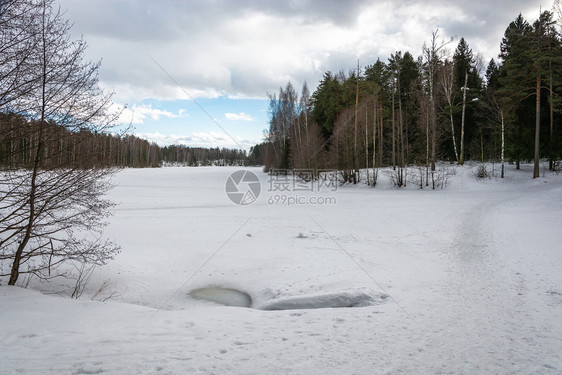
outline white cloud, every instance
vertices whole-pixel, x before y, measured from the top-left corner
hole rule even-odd
[[[223,133],[214,131],[209,132],[195,132],[191,135],[177,135],[173,134],[169,135],[158,132],[152,132],[136,133],[135,135],[139,137],[155,143],[161,146],[176,145],[180,145],[196,147],[204,147],[211,148],[218,147],[235,148],[237,149],[241,147],[246,150],[262,141],[259,139],[245,139],[239,136],[235,136],[236,143],[227,135]]]
[[[122,113],[120,118],[121,122],[125,123],[138,124],[143,124],[146,119],[150,119],[156,121],[163,117],[172,119],[177,118],[183,118],[188,116],[184,109],[180,109],[177,113],[173,113],[169,111],[155,108],[152,108],[152,105],[134,105],[130,108],[125,108]]]
[[[505,28],[521,12],[532,21],[538,14],[541,0],[460,0],[453,2],[442,0],[408,0],[394,1],[349,0],[266,1],[258,0],[183,2],[164,0],[156,2],[145,0],[132,2],[124,0],[104,1],[103,5],[87,0],[60,0],[63,9],[68,8],[67,16],[74,21],[74,34],[83,35],[88,43],[87,57],[96,60],[104,58],[100,76],[106,87],[114,87],[121,102],[139,102],[147,98],[163,100],[186,99],[184,89],[193,97],[214,98],[218,96],[265,98],[266,94],[275,92],[289,80],[299,89],[306,79],[312,92],[325,71],[337,72],[354,68],[358,57],[362,66],[374,63],[379,56],[384,61],[396,50],[409,51],[415,58],[420,54],[424,41],[429,40],[432,31],[439,27],[444,38],[454,35],[465,38],[475,53],[482,52],[486,60],[496,57]],[[149,56],[153,57],[165,71],[160,69]],[[183,89],[170,80],[169,73]],[[542,9],[550,9],[548,3]]]
[[[225,113],[225,117],[229,120],[240,121],[255,121],[255,118],[252,116],[243,112],[241,112],[237,114],[235,113]]]
[[[171,138],[173,136],[163,134],[159,132],[155,132],[151,133],[150,132],[147,132],[143,133],[136,133],[135,135],[139,137],[161,145],[167,144],[167,143]]]
[[[114,101],[118,103],[138,103],[122,111],[121,121],[126,124],[143,125],[145,132],[138,134],[162,145],[171,144],[230,147],[259,143],[261,134],[250,140],[236,138],[236,142],[220,132],[209,132],[193,118],[189,123],[191,135],[169,135],[186,128],[165,129],[173,121],[161,121],[155,133],[154,120],[176,119],[187,116],[185,110],[170,110],[163,101],[196,98],[214,99],[220,97],[266,99],[268,93],[275,93],[290,80],[298,92],[306,80],[311,93],[326,71],[339,72],[354,69],[358,59],[362,67],[372,64],[379,58],[384,62],[395,51],[409,51],[416,59],[421,53],[422,47],[437,27],[444,40],[454,35],[459,37],[447,47],[453,52],[460,37],[464,37],[475,54],[482,53],[485,61],[497,56],[504,31],[520,12],[531,22],[538,16],[541,0],[393,0],[296,0],[288,1],[254,0],[178,1],[120,0],[58,0],[65,14],[73,23],[72,33],[76,39],[83,35],[88,44],[85,60],[104,60],[100,70],[100,84],[104,89],[115,92]],[[246,128],[259,128],[259,116],[242,112],[234,113],[222,108],[211,112],[224,115],[223,120],[256,121],[244,124]],[[547,0],[542,9],[550,9],[553,0]],[[237,107],[238,111],[251,111],[244,107]]]

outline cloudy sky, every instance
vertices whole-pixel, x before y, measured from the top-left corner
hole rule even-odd
[[[416,57],[421,54],[422,47],[437,27],[444,38],[458,36],[451,46],[452,51],[461,36],[465,38],[475,53],[481,53],[485,61],[497,56],[500,42],[506,27],[520,13],[531,22],[538,17],[540,7],[550,10],[553,0],[428,0],[424,1],[410,0],[273,0],[59,0],[60,4],[74,24],[75,37],[84,36],[88,44],[88,59],[103,61],[100,76],[103,86],[116,92],[115,101],[128,106],[123,115],[123,121],[133,124],[136,134],[163,145],[172,143],[213,147],[248,147],[261,141],[263,130],[268,127],[266,94],[276,92],[290,80],[299,91],[306,80],[312,93],[324,72],[350,71],[360,61],[361,66],[372,64],[379,57],[384,61],[395,51],[409,51]]]

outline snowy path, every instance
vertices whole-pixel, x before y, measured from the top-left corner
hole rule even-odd
[[[460,366],[453,373],[553,374],[560,371],[562,360],[562,302],[560,298],[556,301],[557,291],[552,292],[545,288],[544,282],[559,291],[562,283],[559,271],[544,269],[553,266],[536,261],[544,252],[559,253],[548,260],[560,259],[560,246],[552,248],[553,241],[543,236],[544,246],[540,246],[541,238],[537,238],[537,225],[524,216],[538,200],[543,207],[536,209],[539,213],[554,202],[548,200],[561,197],[560,188],[547,188],[513,194],[508,198],[493,196],[478,204],[478,197],[471,195],[470,200],[477,203],[461,215],[452,246],[443,250],[448,258],[447,267],[448,276],[440,295],[435,295],[435,313],[440,319],[430,340],[431,346],[441,353],[441,362]],[[561,220],[559,216],[554,222],[539,223],[553,229],[560,227]],[[520,268],[523,264],[545,271],[544,276],[529,269],[525,270]],[[528,246],[529,242],[536,242],[534,246]],[[525,237],[533,239],[525,242]],[[517,213],[516,219],[510,216]]]
[[[230,169],[126,170],[117,178],[121,185],[112,193],[121,203],[109,231],[111,236],[118,238],[124,250],[114,263],[98,270],[87,294],[92,296],[103,281],[111,278],[122,294],[106,303],[59,298],[24,289],[0,286],[0,374],[57,374],[265,374],[562,374],[562,251],[559,240],[562,223],[562,175],[530,182],[527,175],[510,170],[511,181],[474,182],[466,169],[456,176],[450,189],[438,192],[359,187],[348,187],[338,190],[336,207],[273,207],[261,201],[245,208],[225,204],[223,185]],[[219,306],[187,297],[190,290],[213,285],[243,290],[253,298],[253,306],[312,307],[321,302],[351,304],[374,297],[372,306],[352,308],[331,308],[266,311],[249,308]],[[145,173],[156,174],[148,181]]]

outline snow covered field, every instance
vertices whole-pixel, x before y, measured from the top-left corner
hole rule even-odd
[[[105,234],[123,247],[116,260],[96,270],[79,301],[51,294],[71,286],[70,281],[44,284],[31,283],[28,289],[0,286],[0,374],[494,374],[561,374],[562,366],[562,176],[546,172],[546,177],[532,180],[530,165],[519,171],[508,165],[506,179],[475,180],[472,166],[459,167],[445,190],[420,189],[412,183],[405,189],[393,189],[384,175],[375,189],[363,185],[338,187],[337,192],[289,184],[290,192],[284,192],[257,168],[250,169],[261,178],[261,194],[255,203],[243,206],[232,203],[225,192],[225,181],[237,168],[170,168],[121,171],[110,196],[119,204]],[[230,304],[234,299],[251,307],[225,306],[193,297],[214,297]],[[243,292],[235,297],[221,292],[221,287]],[[208,287],[212,289],[190,295],[193,290]],[[286,204],[298,197],[301,204]]]

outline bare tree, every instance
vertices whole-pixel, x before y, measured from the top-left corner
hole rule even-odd
[[[436,74],[442,59],[443,48],[453,40],[453,37],[448,41],[439,41],[439,31],[438,29],[433,32],[429,44],[424,44],[423,49],[423,55],[429,92],[430,106],[429,119],[430,117],[431,139],[431,170],[435,172],[436,152],[437,128],[436,102],[435,87]]]
[[[487,98],[490,104],[494,114],[500,124],[501,142],[501,152],[500,156],[501,160],[501,178],[505,178],[505,129],[507,120],[510,113],[514,108],[513,104],[509,101],[498,99],[497,94],[491,89],[487,89]]]
[[[446,60],[443,65],[440,71],[441,75],[440,80],[440,85],[444,96],[447,102],[447,107],[450,119],[451,126],[451,130],[454,152],[457,162],[459,162],[459,157],[457,149],[454,123],[453,110],[454,106],[453,102],[454,96],[454,64],[452,61]]]
[[[9,87],[7,98],[17,96],[17,102],[2,102],[1,112],[17,111],[24,114],[30,124],[29,163],[19,170],[3,168],[0,174],[0,276],[9,276],[9,284],[14,285],[21,274],[33,274],[43,278],[50,278],[66,273],[60,266],[67,261],[95,264],[103,264],[116,255],[119,249],[114,243],[102,239],[102,231],[112,205],[104,196],[110,186],[107,180],[115,170],[98,166],[96,161],[101,149],[81,144],[81,133],[103,133],[114,125],[120,113],[110,113],[111,95],[104,92],[98,86],[99,63],[84,63],[86,45],[83,40],[70,40],[70,24],[51,0],[35,1],[17,3],[13,6],[35,6],[26,9],[32,13],[21,13],[33,20],[25,31],[31,35],[23,43],[34,48],[25,51],[27,55],[23,70],[12,73],[19,75],[29,84]],[[72,150],[66,149],[64,137],[73,137],[72,147],[81,149],[73,158],[61,157]],[[20,81],[14,78],[4,81]]]
[[[421,134],[425,134],[425,163],[426,187],[429,183],[430,157],[430,120],[431,102],[429,97],[429,93],[427,89],[427,81],[419,77],[415,84],[416,88],[414,92],[419,108],[418,126]],[[420,186],[423,187],[423,175],[420,168]]]
[[[291,142],[294,144],[292,148],[299,147],[302,143],[302,137],[301,122],[299,116],[299,100],[298,95],[289,81],[285,87],[280,87],[279,96],[275,94],[269,95],[270,107],[270,128],[268,132],[267,139],[271,146],[274,154],[269,156],[272,161],[265,166],[268,171],[270,168],[287,170],[293,166],[290,159],[291,147]]]
[[[464,165],[464,147],[465,121],[466,105],[466,101],[467,91],[470,89],[467,87],[468,83],[468,71],[464,71],[464,84],[462,88],[463,94],[462,106],[461,123],[461,129],[460,148],[460,152],[459,165]]]

